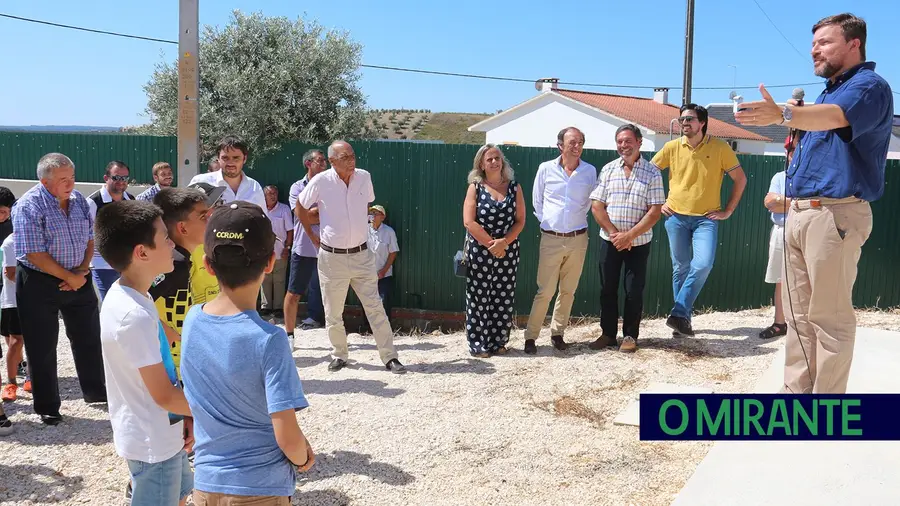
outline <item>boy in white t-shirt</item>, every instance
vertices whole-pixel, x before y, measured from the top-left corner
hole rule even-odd
[[[0,291],[0,334],[5,338],[8,348],[8,353],[6,359],[8,384],[3,387],[0,399],[6,402],[11,402],[16,400],[18,393],[17,375],[23,359],[23,340],[16,300],[16,261],[14,234],[10,234],[4,239],[0,248],[2,252],[2,291]],[[31,392],[31,384],[30,379],[26,373],[24,388],[25,392]]]
[[[127,460],[132,488],[131,505],[183,506],[193,487],[193,476],[187,456],[193,444],[192,425],[190,411],[183,392],[178,388],[173,364],[157,310],[148,292],[154,279],[173,270],[173,244],[169,239],[160,208],[146,201],[124,200],[106,205],[98,212],[95,224],[95,239],[99,253],[121,276],[108,290],[100,313],[101,337],[109,411],[117,454]]]

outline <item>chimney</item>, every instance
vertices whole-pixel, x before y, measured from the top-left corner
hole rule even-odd
[[[659,103],[666,105],[668,104],[668,94],[669,88],[654,88],[653,100]]]
[[[558,89],[559,78],[543,78],[535,81],[535,88],[539,91],[543,93]]]

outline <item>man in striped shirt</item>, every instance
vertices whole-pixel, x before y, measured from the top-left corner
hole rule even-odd
[[[617,345],[618,322],[619,316],[618,291],[623,265],[625,272],[625,300],[623,318],[623,337],[619,350],[625,352],[635,352],[642,312],[643,295],[652,236],[652,228],[661,217],[661,209],[665,199],[662,177],[659,171],[640,155],[642,136],[639,128],[631,124],[624,124],[616,130],[616,146],[620,157],[602,167],[597,186],[591,194],[593,216],[600,227],[601,244],[600,248],[601,320],[602,335],[588,347],[595,350]]]
[[[171,187],[173,183],[174,177],[173,170],[168,162],[158,162],[152,166],[152,173],[155,184],[136,196],[137,200],[152,201],[162,188]]]

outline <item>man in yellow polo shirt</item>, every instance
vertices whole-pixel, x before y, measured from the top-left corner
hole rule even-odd
[[[651,161],[660,170],[669,169],[669,193],[666,203],[662,206],[673,265],[673,291],[675,303],[666,324],[673,329],[673,337],[694,336],[691,321],[693,305],[711,271],[715,257],[719,221],[729,218],[739,203],[746,185],[746,177],[732,148],[724,141],[707,135],[708,112],[704,107],[689,103],[681,107],[679,120],[684,136],[666,143]],[[734,182],[730,196],[724,211],[721,207],[721,186],[726,173]]]

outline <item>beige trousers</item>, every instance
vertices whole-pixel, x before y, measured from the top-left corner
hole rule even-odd
[[[291,506],[291,498],[287,496],[282,497],[276,496],[241,496],[199,491],[195,489],[192,495],[192,499],[195,506]]]
[[[783,393],[841,394],[846,392],[853,353],[856,331],[856,320],[852,296],[862,246],[871,234],[873,219],[870,205],[866,202],[824,204],[820,207],[810,207],[807,201],[800,200],[789,212],[786,223],[785,253],[787,257],[787,268],[782,277],[783,286],[782,297],[788,330],[785,343],[785,364]]]
[[[352,287],[363,307],[374,336],[381,360],[384,364],[398,357],[393,345],[393,333],[388,321],[377,288],[378,279],[374,261],[374,254],[369,250],[351,254],[335,254],[320,249],[318,260],[318,269],[325,312],[326,330],[333,347],[333,357],[347,360],[349,353],[346,332],[343,321],[343,313],[348,287]]]
[[[275,263],[272,273],[266,275],[261,286],[261,304],[264,309],[273,310],[282,310],[286,289],[286,272],[288,264],[288,260],[282,259],[278,259]]]
[[[542,233],[539,250],[539,258],[537,278],[537,292],[535,296],[524,335],[525,339],[537,339],[547,314],[550,302],[558,288],[558,293],[554,307],[550,329],[552,336],[562,336],[568,325],[575,292],[581,276],[588,245],[588,232],[571,238]]]

